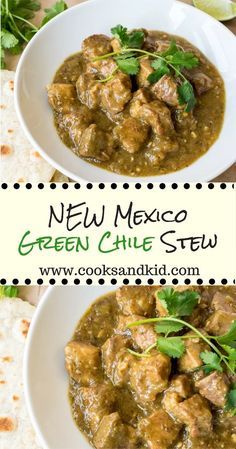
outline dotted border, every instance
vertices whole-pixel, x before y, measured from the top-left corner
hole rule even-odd
[[[142,183],[89,183],[85,183],[81,184],[77,182],[65,183],[55,183],[53,182],[49,184],[45,183],[31,184],[33,183],[16,183],[12,184],[2,183],[1,182],[0,189],[5,190],[11,188],[18,190],[26,189],[27,190],[31,190],[32,188],[36,188],[42,190],[47,186],[52,190],[58,189],[60,188],[64,190],[71,188],[78,190],[82,187],[91,190],[96,187],[102,190],[109,188],[113,190],[118,189],[116,188],[121,187],[125,190],[129,190],[130,186],[137,190],[144,189],[151,190],[155,188],[157,190],[163,190],[167,188],[171,188],[173,190],[177,190],[178,188],[182,188],[186,190],[193,189],[201,190],[205,186],[207,186],[209,190],[213,190],[216,187],[220,187],[220,189],[225,190],[231,188],[235,188],[235,183],[178,183],[146,183],[145,181]]]
[[[135,278],[134,282],[129,280],[128,278],[125,278],[121,281],[119,281],[115,278],[111,278],[107,283],[104,278],[100,278],[95,282],[90,278],[85,279],[82,283],[80,278],[75,278],[71,284],[66,277],[60,280],[51,277],[48,281],[44,281],[42,278],[38,278],[34,285],[74,285],[104,285],[106,282],[106,285],[122,285],[154,285],[164,285],[168,284],[177,285],[182,285],[182,281],[181,284],[176,277],[169,282],[164,278],[157,279],[149,278],[145,281],[139,278]],[[188,278],[183,280],[184,285],[225,285],[236,285],[236,278],[232,282],[224,277],[220,282],[219,282],[212,278],[205,280],[201,278],[197,278],[195,282],[193,282]],[[17,278],[7,280],[3,278],[0,281],[0,285],[31,285],[33,281],[29,278],[25,279],[24,282],[20,282]]]
[[[163,190],[169,188],[173,190],[182,189],[188,190],[193,189],[200,190],[205,187],[212,191],[216,186],[222,190],[231,189],[235,189],[235,183],[167,183],[149,183],[145,182],[139,183],[81,183],[76,182],[66,183],[16,183],[12,184],[2,183],[0,185],[0,189],[4,190],[9,189],[21,190],[24,189],[29,190],[36,188],[41,191],[46,187],[52,190],[59,189],[65,190],[74,188],[76,190],[83,188],[90,190],[97,188],[101,190],[107,189],[116,190],[118,187],[127,190],[131,187],[137,190],[143,189],[152,190]],[[90,278],[85,279],[75,278],[70,285],[98,285],[118,285],[143,285],[149,285],[158,284],[163,285],[167,284],[167,280],[164,278],[150,278],[143,280],[141,278],[137,278],[131,281],[127,277],[119,281],[115,278],[108,279],[100,278],[95,282]],[[168,284],[176,285],[180,284],[191,285],[221,285],[236,285],[236,280],[229,280],[225,278],[221,279],[221,281],[217,281],[213,278],[207,279],[198,278],[193,282],[190,278],[182,279],[181,283],[177,278],[173,278]],[[51,278],[45,282],[42,278],[36,280],[35,284],[40,285],[68,285],[69,283],[68,278],[59,279]],[[29,278],[25,279],[24,282],[20,281],[16,278],[10,280],[4,279],[0,279],[0,285],[31,285],[33,281]]]

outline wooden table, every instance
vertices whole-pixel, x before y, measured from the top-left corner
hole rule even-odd
[[[43,294],[46,290],[49,287],[39,286],[20,286],[19,289],[19,295],[18,293],[19,298],[24,299],[22,300],[28,301],[32,304],[36,306],[39,302]]]
[[[214,181],[225,182],[232,182],[236,181],[236,163],[225,172],[215,179],[214,180]],[[55,3],[55,0],[42,0],[41,3],[42,7],[41,11],[38,12],[35,19],[35,24],[39,24],[41,17],[43,14],[42,10],[51,5]],[[14,57],[11,56],[7,58],[7,66],[9,70],[15,70],[19,58],[18,56]],[[232,20],[224,23],[234,34],[236,34],[236,19]],[[76,4],[80,3],[85,0],[64,0],[67,2],[68,6],[72,6]],[[188,4],[192,4],[192,0],[180,0]],[[163,4],[164,2],[166,0],[163,0]]]

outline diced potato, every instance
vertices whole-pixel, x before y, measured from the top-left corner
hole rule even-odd
[[[162,392],[166,389],[168,385],[171,368],[171,363],[170,359],[167,355],[153,351],[149,357],[138,359],[135,357],[133,357],[133,363],[130,364],[130,372],[129,383],[130,387],[134,394],[137,401],[140,405],[144,405],[150,404],[155,401],[158,394]]]
[[[217,311],[213,313],[207,321],[206,324],[205,328],[208,333],[213,335],[217,335],[219,336],[224,334],[227,333],[230,327],[235,320],[236,322],[236,314],[234,313],[229,313],[221,310],[217,310]]]
[[[163,409],[159,409],[149,416],[143,419],[139,422],[138,429],[140,435],[147,445],[149,449],[170,449],[177,439],[181,426],[174,421]]]
[[[103,418],[100,424],[100,426],[95,436],[93,441],[96,449],[112,449],[116,448],[131,449],[136,449],[136,439],[135,430],[131,427],[124,424],[120,418],[119,413],[113,413]]]
[[[71,84],[54,83],[47,86],[48,100],[51,107],[57,112],[62,114],[66,114],[75,111],[77,105],[76,100],[76,92],[75,87]]]
[[[84,417],[86,423],[94,435],[97,431],[101,421],[104,416],[114,412],[115,410],[116,398],[116,394],[114,389],[108,384],[99,384],[94,386],[88,387],[84,387],[80,388],[78,394],[79,400],[79,404],[82,410],[86,410]]]
[[[179,106],[179,99],[177,87],[177,83],[175,81],[171,76],[165,75],[156,83],[152,86],[152,92],[157,99],[162,101],[171,106],[175,107]]]
[[[123,336],[119,335],[114,335],[106,341],[102,348],[102,355],[103,367],[108,378],[117,386],[126,383],[128,374],[128,367],[131,356],[125,351],[129,344],[129,339]]]
[[[148,136],[148,126],[138,120],[131,117],[126,119],[119,125],[114,129],[114,133],[123,148],[130,153],[135,153],[141,150]]]
[[[95,346],[78,341],[70,341],[65,348],[66,367],[70,377],[71,377],[81,385],[83,386],[87,386],[91,385],[101,379],[101,367],[100,350]]]
[[[99,107],[101,99],[101,85],[93,74],[85,73],[81,74],[76,83],[77,94],[80,101],[84,104],[90,109],[95,109]]]
[[[150,61],[149,57],[145,57],[140,60],[140,68],[139,72],[137,76],[137,82],[139,87],[150,87],[150,82],[148,81],[148,77],[154,70],[151,65],[151,59]]]
[[[118,323],[118,329],[131,335],[132,341],[134,346],[144,351],[146,349],[150,346],[156,342],[158,336],[154,329],[153,325],[149,324],[145,324],[134,327],[130,327],[127,332],[127,325],[134,322],[144,319],[144,317],[137,315],[133,315],[129,316],[120,316]]]
[[[133,315],[149,316],[149,315],[153,316],[154,312],[155,302],[155,294],[158,288],[159,287],[144,287],[141,289],[138,287],[133,286],[129,287],[124,286],[117,290],[116,296],[119,308],[121,312],[125,315]]]
[[[90,36],[83,41],[82,46],[83,56],[84,54],[85,58],[92,59],[110,53],[112,50],[111,42],[110,38],[105,35],[101,34],[97,34]]]
[[[124,110],[126,104],[130,101],[132,97],[131,88],[131,81],[129,76],[121,72],[119,72],[109,81],[103,84],[102,88],[101,101],[102,108],[106,111],[111,114],[116,114]]]
[[[213,372],[208,376],[201,379],[195,383],[196,386],[200,394],[212,403],[218,407],[224,408],[226,401],[227,394],[229,390],[229,382],[225,374],[218,372]]]
[[[184,340],[185,346],[185,353],[180,357],[178,361],[178,365],[180,372],[190,372],[196,370],[196,369],[201,367],[204,363],[200,356],[201,352],[204,352],[205,350],[209,350],[209,346],[199,337],[199,339],[193,332],[189,332],[188,334],[190,338]]]
[[[78,150],[80,155],[86,158],[92,158],[101,161],[105,161],[109,160],[113,151],[113,146],[114,144],[112,136],[105,132],[99,129],[98,125],[92,123],[83,133],[80,140]]]
[[[179,404],[178,411],[178,419],[183,423],[188,426],[189,434],[193,438],[203,437],[209,435],[212,431],[212,415],[210,409],[206,400],[196,393],[195,395]]]

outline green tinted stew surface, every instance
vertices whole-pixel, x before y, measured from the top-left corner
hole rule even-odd
[[[235,372],[236,334],[236,287],[177,287],[172,290],[157,286],[149,287],[121,287],[121,288],[98,299],[81,319],[71,340],[65,348],[66,367],[69,375],[69,396],[73,418],[81,432],[86,436],[92,446],[97,449],[233,449],[236,445],[236,431]],[[228,333],[227,346],[231,355],[225,359],[226,353],[220,345],[220,337]],[[176,327],[176,321],[168,322],[167,316],[171,320],[175,316],[184,321],[184,325]],[[149,322],[150,317],[157,322]],[[167,325],[168,331],[162,327]],[[170,298],[172,308],[170,313]],[[222,354],[222,360],[217,354]]]
[[[176,171],[190,165],[209,150],[220,134],[224,118],[225,102],[225,93],[223,80],[216,68],[199,50],[184,39],[161,32],[142,30],[140,42],[130,42],[135,47],[131,53],[124,45],[114,30],[112,38],[102,35],[89,36],[82,44],[82,51],[67,58],[57,72],[51,85],[47,86],[49,103],[53,109],[56,129],[62,141],[78,156],[93,164],[115,173],[133,176],[143,176],[158,175]]]

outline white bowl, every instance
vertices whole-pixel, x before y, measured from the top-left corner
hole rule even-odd
[[[91,449],[91,446],[76,426],[72,417],[68,396],[68,377],[65,369],[64,352],[64,347],[72,337],[77,324],[91,304],[100,296],[112,290],[110,287],[89,287],[73,286],[71,287],[54,287],[48,289],[40,303],[31,324],[27,340],[24,362],[24,381],[26,401],[34,428],[44,449]]]
[[[227,169],[235,160],[236,128],[235,124],[236,110],[236,40],[234,35],[224,26],[203,12],[186,4],[172,0],[91,0],[69,9],[55,18],[39,31],[27,46],[18,65],[16,77],[16,108],[20,121],[25,132],[34,147],[56,168],[74,180],[82,180],[98,182],[103,181],[111,182],[144,180],[161,182],[208,181]],[[45,86],[51,82],[57,69],[68,56],[79,51],[84,38],[95,33],[102,33],[109,34],[110,28],[119,23],[131,28],[143,27],[149,29],[161,30],[182,36],[198,47],[218,68],[225,82],[227,99],[224,125],[220,137],[207,153],[190,166],[177,172],[155,177],[135,178],[115,174],[94,166],[79,158],[62,143],[58,136],[54,126],[52,112],[47,102]]]

